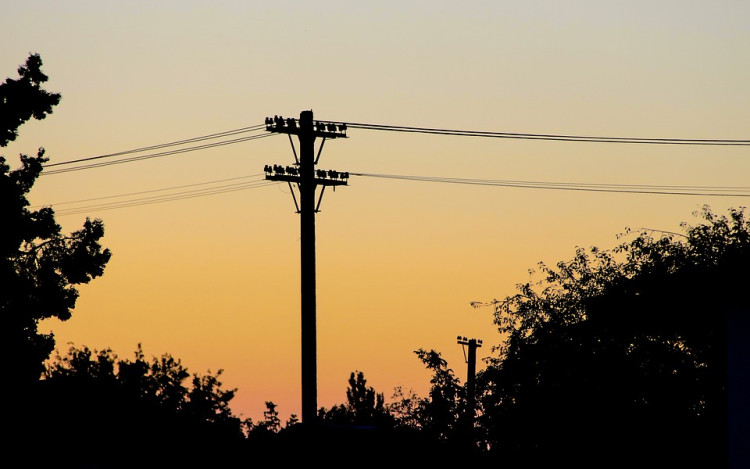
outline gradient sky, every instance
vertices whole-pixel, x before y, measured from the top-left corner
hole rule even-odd
[[[19,153],[32,154],[42,145],[53,163],[169,142],[263,123],[266,116],[298,117],[301,110],[312,109],[317,119],[392,125],[524,133],[696,139],[747,139],[750,120],[750,3],[743,1],[382,1],[378,2],[132,1],[4,1],[0,18],[0,79],[13,76],[30,53],[40,53],[50,80],[45,88],[64,96],[49,118],[21,126],[19,139],[1,151],[15,168]],[[681,196],[582,192],[413,182],[352,176],[349,186],[326,192],[317,219],[318,305],[318,404],[327,407],[345,402],[348,375],[357,369],[388,400],[397,385],[426,397],[430,376],[412,352],[420,348],[438,350],[463,382],[467,369],[457,335],[483,339],[482,358],[500,341],[489,308],[472,309],[470,302],[509,296],[540,260],[550,264],[572,258],[577,247],[613,248],[625,227],[678,231],[680,222],[696,223],[691,213],[708,203],[717,213],[748,204],[748,197]],[[72,320],[45,322],[63,352],[70,343],[95,349],[109,348],[129,359],[140,342],[147,357],[170,353],[193,373],[222,370],[225,388],[239,388],[233,411],[260,421],[267,400],[275,402],[283,420],[300,410],[299,223],[287,185],[272,186],[157,204],[58,216],[66,232],[78,229],[87,215],[104,219],[104,244],[114,252],[104,276],[83,287]],[[645,145],[511,140],[395,133],[350,129],[348,139],[329,141],[323,151],[319,167],[349,172],[576,183],[741,187],[748,194],[749,147]],[[144,161],[42,177],[31,192],[32,205],[54,205],[57,211],[93,204],[58,205],[67,202],[260,174],[265,164],[291,164],[294,160],[287,137],[275,137]]]

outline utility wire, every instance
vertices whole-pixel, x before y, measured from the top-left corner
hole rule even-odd
[[[350,176],[357,176],[411,181],[521,188],[532,189],[561,190],[618,193],[700,196],[717,196],[750,197],[750,187],[740,186],[650,185],[628,184],[603,184],[539,181],[499,180],[468,178],[455,178],[364,173],[350,172]],[[219,194],[274,185],[278,182],[262,180],[258,180],[154,196],[136,198],[121,201],[74,207],[55,212],[60,216],[84,213],[93,210],[108,210],[174,201]],[[203,182],[150,190],[50,204],[53,207],[62,205],[105,200],[154,193],[258,177],[262,174],[251,175]]]
[[[336,124],[358,129],[416,133],[514,139],[611,143],[694,145],[735,146],[750,146],[750,140],[712,139],[645,138],[541,134],[497,132],[432,128],[343,122],[331,122]],[[83,163],[112,158],[209,140],[265,130],[266,124],[255,125],[186,139],[117,152],[44,165],[47,168],[77,164],[77,166],[46,171],[41,175],[51,175],[143,160],[218,147],[276,135],[275,133],[248,136],[184,148],[101,162],[79,165]]]
[[[162,192],[170,190],[214,184],[221,182],[227,182],[241,179],[254,178],[261,176],[263,174],[256,174],[254,175],[243,176],[237,177],[203,182],[169,187],[121,194],[77,200],[73,201],[61,202],[47,205],[57,207],[61,205],[75,204],[79,203],[110,199],[150,193]],[[39,208],[45,205],[38,205],[37,206],[33,206],[30,208]]]
[[[52,175],[82,170],[132,162],[184,153],[218,147],[253,140],[275,136],[276,134],[261,134],[259,135],[249,136],[228,140],[190,147],[149,154],[94,163],[78,166],[53,170],[47,172],[43,172],[42,175]]]
[[[331,122],[338,125],[344,125],[348,128],[385,131],[432,134],[462,136],[514,139],[583,142],[614,143],[645,144],[692,145],[739,146],[750,146],[750,140],[712,139],[653,138],[619,137],[610,137],[570,135],[516,133],[463,130],[399,126],[361,123],[339,122]]]
[[[119,156],[164,148],[207,140],[234,135],[242,133],[261,130],[265,125],[257,125],[255,126],[245,127],[227,131],[176,141],[139,148],[90,157],[44,165],[46,168],[83,162]]]
[[[274,181],[259,180],[251,182],[238,183],[221,186],[154,196],[145,197],[127,200],[122,201],[76,207],[59,211],[55,215],[62,216],[84,213],[94,210],[101,211],[140,206],[195,198],[263,187],[278,184]],[[110,197],[103,197],[100,199],[105,199]]]
[[[558,182],[494,180],[356,173],[349,173],[357,176],[431,182],[557,190],[676,195],[750,197],[750,188],[742,187],[669,186],[610,184],[593,184]],[[337,124],[359,129],[479,137],[611,143],[750,146],[750,140],[603,137],[572,135],[531,134],[398,126],[360,123],[332,122]],[[262,124],[118,152],[45,165],[45,168],[97,161],[93,163],[43,172],[42,175],[51,175],[132,162],[218,147],[278,135],[274,133],[247,136],[183,148],[106,161],[100,160],[166,148],[264,130],[267,125]],[[246,184],[235,184],[204,189],[63,210],[60,215],[74,214],[93,209],[105,210],[192,198],[273,184],[268,181]],[[152,193],[229,181],[253,176],[240,177],[131,193],[59,203],[54,205],[71,204]]]
[[[523,181],[472,179],[384,174],[376,174],[349,172],[350,176],[357,176],[388,179],[456,184],[476,185],[536,189],[618,193],[647,194],[693,196],[750,197],[750,187],[720,187],[698,186],[666,186],[644,185],[605,184],[569,183],[565,182],[561,183],[538,181]]]

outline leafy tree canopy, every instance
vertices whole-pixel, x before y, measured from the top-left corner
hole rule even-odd
[[[0,156],[0,224],[4,227],[0,232],[0,309],[4,323],[0,333],[0,342],[5,347],[3,356],[12,357],[7,373],[23,383],[31,383],[38,379],[55,345],[53,334],[38,333],[38,325],[43,319],[56,318],[64,321],[70,318],[78,296],[76,285],[88,283],[92,279],[101,275],[111,255],[109,249],[103,249],[99,242],[105,232],[101,220],[86,220],[81,229],[65,236],[55,220],[54,211],[49,207],[30,211],[27,196],[47,160],[44,149],[40,148],[36,157],[20,156],[21,167],[11,170],[4,157]],[[31,55],[24,66],[19,68],[19,80],[8,79],[0,85],[0,147],[16,138],[18,127],[31,118],[44,119],[60,99],[60,95],[45,91],[40,86],[48,79],[41,71],[42,61],[38,55]]]
[[[0,85],[0,147],[5,147],[10,142],[15,140],[18,135],[17,128],[32,118],[40,120],[53,112],[53,107],[60,103],[61,94],[47,92],[41,88],[42,84],[48,81],[48,77],[41,71],[42,61],[38,54],[31,54],[24,65],[18,68],[19,79],[8,79]]]
[[[65,356],[58,354],[48,363],[41,384],[43,398],[27,411],[26,440],[44,444],[45,452],[43,456],[56,465],[76,467],[167,467],[173,464],[217,463],[236,460],[244,442],[243,423],[228,407],[237,390],[224,390],[221,380],[222,370],[204,375],[192,374],[176,359],[167,354],[147,360],[139,343],[133,359],[121,359],[110,349],[98,351],[71,346]],[[145,443],[152,447],[147,451],[137,450]],[[121,453],[117,447],[130,449]]]
[[[731,314],[748,314],[747,287],[750,283],[750,224],[743,209],[731,209],[727,216],[717,216],[706,206],[699,215],[705,220],[696,226],[682,224],[685,234],[644,232],[610,251],[577,249],[574,259],[551,267],[540,263],[541,281],[518,285],[518,293],[493,303],[496,323],[505,339],[496,350],[499,354],[481,375],[483,393],[481,424],[488,432],[488,445],[508,454],[574,460],[580,462],[583,458],[608,457],[660,459],[659,463],[718,462],[727,454],[727,323]]]

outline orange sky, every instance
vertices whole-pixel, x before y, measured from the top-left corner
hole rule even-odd
[[[6,5],[0,21],[0,76],[12,77],[31,51],[42,55],[49,88],[64,99],[49,118],[20,127],[20,138],[1,152],[15,166],[18,156],[44,146],[53,163],[164,143],[263,123],[268,115],[296,116],[311,108],[316,118],[352,122],[486,131],[626,137],[746,139],[750,120],[748,3],[736,1],[698,2],[552,2],[379,2],[367,7],[343,2],[190,2],[131,2],[118,8],[95,2],[26,1]],[[363,371],[369,384],[389,398],[397,385],[426,396],[430,378],[412,351],[421,348],[438,350],[463,381],[467,370],[457,335],[484,339],[478,357],[485,357],[499,340],[488,308],[472,309],[470,303],[508,296],[540,260],[550,264],[573,257],[575,246],[612,248],[625,227],[674,231],[705,203],[717,212],[747,204],[747,197],[706,197],[576,192],[415,182],[352,176],[349,187],[327,190],[317,217],[319,406],[343,404],[350,371]],[[58,218],[66,231],[78,229],[87,215],[105,220],[105,244],[114,253],[103,277],[84,287],[71,321],[45,324],[65,350],[67,342],[112,350],[129,359],[140,342],[147,356],[170,353],[196,374],[223,369],[224,387],[240,389],[232,407],[239,414],[261,420],[265,400],[276,402],[283,419],[300,410],[299,223],[287,185],[272,185],[236,192],[112,210],[92,209]],[[678,186],[748,187],[750,156],[747,147],[631,145],[490,139],[350,130],[348,139],[326,142],[319,167],[349,172],[505,180]],[[31,204],[54,204],[58,212],[113,200],[63,205],[59,203],[261,174],[265,164],[292,164],[293,156],[286,136],[275,137],[132,163],[42,177],[32,191]]]

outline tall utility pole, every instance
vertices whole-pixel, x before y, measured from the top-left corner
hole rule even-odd
[[[467,339],[466,337],[458,336],[457,339],[457,343],[463,345],[465,358],[468,365],[467,376],[467,404],[466,415],[467,424],[472,428],[475,415],[475,385],[476,363],[476,349],[482,346],[482,340],[473,339]],[[466,346],[468,346],[468,357],[466,357]]]
[[[288,134],[295,158],[294,166],[265,166],[266,180],[286,181],[291,189],[297,211],[300,215],[301,253],[301,364],[302,411],[301,420],[303,424],[314,424],[317,414],[317,350],[316,327],[316,290],[315,215],[319,208],[326,186],[347,185],[349,174],[315,169],[326,139],[346,138],[346,125],[314,121],[312,109],[300,113],[299,119],[279,117],[266,118],[266,131]],[[300,149],[298,159],[291,135],[297,135]],[[318,137],[322,138],[317,157],[315,153],[315,141]],[[292,183],[296,184],[299,191],[299,205],[294,194]],[[316,186],[322,186],[319,198],[316,205]]]

